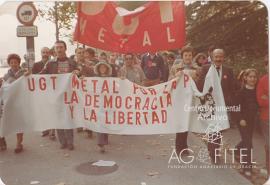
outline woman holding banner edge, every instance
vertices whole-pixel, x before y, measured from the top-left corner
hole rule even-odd
[[[9,54],[7,60],[7,62],[10,67],[10,68],[8,71],[1,80],[1,86],[3,82],[9,83],[13,83],[16,80],[21,76],[22,76],[24,72],[22,68],[20,67],[21,59],[19,55],[15,54]],[[16,147],[14,151],[16,153],[21,153],[23,150],[23,144],[22,146],[23,138],[23,133],[17,133],[17,143]],[[4,151],[5,150],[7,149],[7,145],[4,137],[2,138],[0,138],[0,150]]]

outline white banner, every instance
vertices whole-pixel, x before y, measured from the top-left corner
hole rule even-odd
[[[127,80],[123,80],[116,78],[100,78],[98,77],[79,79],[71,74],[49,75],[33,75],[26,77],[22,77],[10,85],[5,86],[1,89],[2,111],[0,126],[0,135],[5,136],[14,133],[37,131],[41,131],[54,128],[61,129],[84,127],[97,132],[115,134],[138,135],[159,134],[174,133],[188,131],[200,133],[204,133],[210,124],[217,131],[229,128],[228,119],[221,88],[217,73],[215,69],[211,67],[206,77],[203,94],[198,91],[194,82],[186,73],[177,78],[165,83],[150,87],[144,87],[134,84]]]

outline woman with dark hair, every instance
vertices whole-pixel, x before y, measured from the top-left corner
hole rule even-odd
[[[8,54],[7,62],[10,67],[10,68],[7,73],[6,73],[2,79],[3,82],[7,83],[11,83],[13,82],[21,76],[22,76],[24,72],[22,68],[20,67],[21,59],[19,55],[15,54],[10,54],[9,56]],[[14,151],[15,153],[19,153],[23,151],[23,144],[22,146],[23,138],[23,133],[17,133],[17,143],[16,147]],[[0,138],[0,149],[3,150],[1,151],[6,150],[7,146],[5,139],[6,138]]]

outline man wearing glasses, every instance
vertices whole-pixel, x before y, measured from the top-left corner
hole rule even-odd
[[[120,69],[119,73],[119,77],[123,79],[127,79],[132,82],[143,86],[146,79],[145,75],[143,71],[139,65],[136,65],[135,59],[136,61],[136,59],[134,55],[130,53],[124,55],[124,66]]]

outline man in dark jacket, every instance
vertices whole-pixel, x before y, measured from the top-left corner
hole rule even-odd
[[[50,58],[50,49],[47,47],[43,47],[41,50],[41,57],[42,57],[41,61],[34,63],[32,70],[32,74],[37,74],[41,72],[41,71],[44,67]]]
[[[224,51],[221,49],[215,49],[213,52],[213,63],[208,65],[203,66],[199,75],[199,77],[197,83],[196,83],[199,90],[202,91],[203,89],[205,78],[208,71],[211,65],[215,65],[214,66],[217,70],[220,80],[225,102],[225,105],[228,106],[233,105],[233,97],[235,89],[235,82],[232,69],[223,65],[224,61]]]
[[[166,76],[164,62],[163,58],[158,53],[154,54],[152,53],[148,53],[142,57],[141,66],[144,72],[146,77],[145,86],[150,86],[158,84],[166,81]]]
[[[56,55],[56,58],[51,61],[47,62],[47,63],[44,67],[40,73],[41,74],[59,74],[70,73],[76,70],[78,70],[76,62],[72,60],[66,56],[66,48],[67,50],[66,43],[63,41],[56,41],[54,47]],[[67,149],[72,150],[74,149],[73,140],[73,129],[57,129],[58,138],[61,145],[61,149],[69,148]]]
[[[223,49],[215,49],[212,54],[213,59],[212,63],[213,64],[204,65],[200,71],[198,80],[196,82],[198,88],[201,92],[203,89],[204,83],[206,75],[208,72],[209,68],[213,65],[216,69],[218,73],[219,78],[221,85],[226,106],[230,106],[233,105],[233,97],[235,90],[235,82],[232,69],[227,67],[223,65],[224,61],[224,58],[225,54]],[[208,146],[209,154],[211,158],[215,163],[219,161],[215,161],[215,149],[219,148],[220,143],[221,139],[214,138],[212,139],[216,141],[214,143],[209,141]]]

